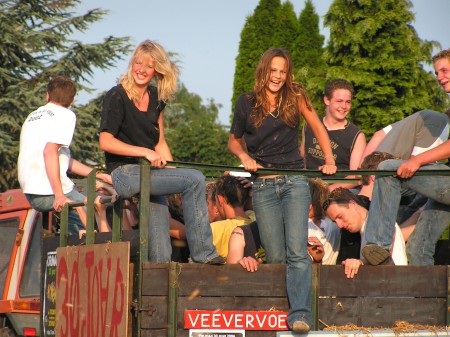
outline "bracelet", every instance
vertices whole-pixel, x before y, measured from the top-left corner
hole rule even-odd
[[[329,157],[334,158],[334,156],[332,155],[326,155],[325,154],[324,159],[329,158]]]

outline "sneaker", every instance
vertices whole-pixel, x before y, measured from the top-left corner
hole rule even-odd
[[[301,320],[297,320],[296,322],[295,320],[292,326],[292,331],[302,333],[308,333],[306,332],[310,331],[310,326],[305,322]]]
[[[369,244],[365,246],[362,249],[361,253],[370,265],[381,265],[381,264],[385,265],[394,264],[389,252],[389,251],[376,244]]]
[[[217,256],[206,262],[205,263],[205,264],[214,265],[221,265],[226,264],[226,259],[220,256]]]

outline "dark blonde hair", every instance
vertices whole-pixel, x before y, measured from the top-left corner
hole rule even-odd
[[[179,72],[177,67],[169,58],[168,54],[161,45],[150,40],[145,40],[137,46],[130,59],[127,72],[120,77],[118,82],[123,86],[132,101],[135,101],[139,99],[139,95],[133,76],[133,64],[141,57],[147,60],[153,60],[157,79],[158,99],[166,102],[172,99],[177,89],[177,79]]]
[[[367,170],[377,170],[379,164],[384,161],[390,159],[400,159],[386,152],[377,151],[375,151],[365,157],[362,162],[360,166],[360,169]],[[364,185],[369,185],[370,181],[370,176],[366,175],[361,178],[363,186]]]
[[[324,210],[322,206],[325,201],[328,197],[329,191],[328,187],[328,183],[319,178],[311,178],[307,181],[309,182],[309,186],[311,197],[311,202],[313,213],[313,220],[318,221],[322,220],[326,215]]]
[[[73,101],[76,94],[76,86],[74,82],[67,78],[62,76],[57,76],[50,80],[47,86],[47,92],[49,97],[48,98],[50,102],[55,102],[67,108],[71,105]]]
[[[449,49],[443,50],[438,53],[432,57],[432,59],[433,63],[437,61],[437,60],[444,59],[448,59],[450,62],[450,47]]]
[[[357,195],[350,191],[348,188],[338,187],[329,193],[328,198],[324,202],[322,206],[325,213],[331,204],[337,204],[348,208],[349,203],[352,201],[364,208],[368,210],[370,205],[370,201],[367,196],[361,195]]]
[[[269,106],[266,91],[266,86],[270,79],[271,71],[271,62],[274,57],[281,57],[285,59],[286,63],[286,79],[285,83],[278,93],[277,102],[278,110],[280,117],[287,126],[294,127],[301,117],[298,108],[298,100],[303,100],[307,108],[312,110],[312,104],[301,84],[293,81],[293,77],[292,60],[287,50],[280,48],[273,48],[266,51],[261,58],[256,69],[255,77],[254,90],[253,88],[255,102],[251,114],[251,118],[254,125],[257,128],[261,126],[264,119],[269,113]]]

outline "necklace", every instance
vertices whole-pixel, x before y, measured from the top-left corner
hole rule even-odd
[[[280,108],[282,100],[282,96],[280,94],[280,100],[279,98],[278,106],[274,111],[276,110],[277,112],[276,116],[272,113],[274,112],[269,112],[270,115],[275,119],[277,119],[279,117],[280,113]]]

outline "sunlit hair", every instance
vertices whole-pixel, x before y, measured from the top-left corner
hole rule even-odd
[[[353,97],[354,91],[353,85],[348,81],[343,79],[335,79],[326,83],[324,95],[329,99],[331,100],[334,92],[335,91],[339,89],[343,89],[348,90],[351,94]]]
[[[364,208],[368,210],[369,209],[370,201],[366,196],[361,195],[357,195],[352,192],[346,188],[340,187],[335,189],[329,193],[328,197],[322,206],[325,213],[331,204],[337,204],[348,208],[349,203],[352,201]]]
[[[133,78],[133,64],[141,57],[143,62],[154,61],[155,75],[157,77],[158,99],[166,102],[172,99],[177,89],[177,79],[179,72],[177,67],[169,58],[168,54],[161,45],[150,40],[145,40],[137,46],[131,57],[128,67],[127,72],[120,77],[118,82],[123,86],[132,101],[136,101],[140,98],[138,93],[138,89]]]
[[[450,47],[449,49],[443,50],[438,53],[432,57],[432,59],[433,63],[437,61],[437,60],[444,59],[448,59],[450,62]]]
[[[360,169],[365,170],[377,170],[379,164],[384,161],[390,159],[399,159],[389,153],[385,152],[377,151],[375,151],[365,157],[360,166]],[[363,185],[369,185],[370,181],[370,176],[368,175],[364,175],[361,180]]]
[[[47,92],[49,97],[49,101],[57,103],[67,108],[71,105],[73,101],[76,94],[76,86],[74,82],[67,78],[62,76],[57,76],[50,80],[47,86]]]
[[[206,199],[207,201],[211,201],[214,203],[215,203],[217,187],[216,182],[208,182],[206,185]]]
[[[313,220],[318,221],[322,220],[326,216],[325,212],[322,207],[323,203],[327,200],[329,192],[329,186],[326,182],[319,178],[310,178],[308,182],[309,182],[309,186],[311,198],[311,202],[313,213]]]
[[[301,117],[298,108],[298,101],[301,99],[309,110],[313,110],[311,102],[301,84],[293,81],[293,71],[291,58],[287,50],[279,48],[273,48],[266,51],[262,56],[259,62],[256,70],[254,88],[254,105],[251,114],[251,118],[253,123],[256,128],[260,127],[265,117],[269,116],[270,104],[266,92],[266,88],[270,80],[271,72],[271,62],[274,57],[281,57],[285,59],[286,63],[286,79],[285,83],[278,93],[276,104],[277,104],[280,117],[287,126],[294,127]]]

